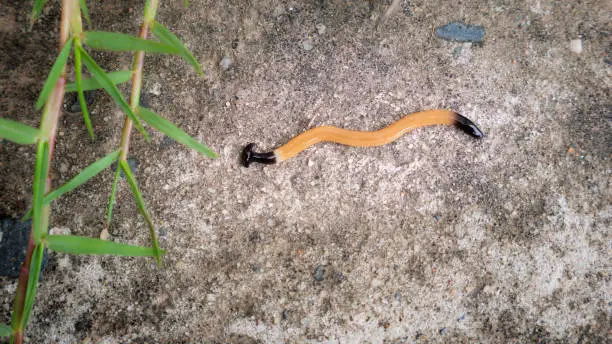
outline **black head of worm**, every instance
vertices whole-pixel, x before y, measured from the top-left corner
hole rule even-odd
[[[459,114],[455,113],[455,126],[457,127],[469,135],[475,138],[480,139],[485,136],[483,132],[476,126],[476,124],[469,119]]]
[[[269,152],[259,153],[254,151],[255,145],[254,143],[248,143],[243,150],[241,157],[241,161],[243,166],[248,168],[252,162],[256,162],[266,164],[272,164],[276,163],[276,157],[274,152]]]

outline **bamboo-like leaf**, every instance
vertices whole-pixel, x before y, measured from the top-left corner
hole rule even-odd
[[[4,138],[15,143],[20,144],[33,144],[37,142],[39,134],[39,130],[26,125],[16,121],[0,118],[0,138]]]
[[[79,236],[65,235],[48,235],[45,240],[48,248],[54,251],[72,254],[110,255],[121,256],[149,256],[154,257],[158,254],[165,254],[165,250],[158,251],[149,247],[137,246],[125,244],[104,240]]]
[[[193,66],[199,75],[203,75],[203,72],[198,62],[193,55],[184,45],[179,38],[164,26],[155,20],[151,26],[151,30],[156,37],[161,41],[166,44],[171,45],[180,50],[180,55],[189,63]]]
[[[120,151],[118,150],[100,159],[83,169],[80,173],[65,184],[57,189],[54,190],[45,196],[44,202],[47,204],[83,184],[111,165],[120,155]]]
[[[149,125],[165,134],[178,142],[183,144],[210,158],[216,158],[217,156],[210,148],[196,140],[172,123],[146,108],[138,106],[137,111],[139,117],[149,124]]]
[[[125,175],[133,195],[137,203],[138,207],[148,226],[150,231],[150,234],[158,265],[161,265],[161,256],[159,248],[156,234],[154,226],[146,208],[142,195],[139,190],[135,179],[133,175],[129,166],[125,160],[120,160],[119,163]]]
[[[38,144],[36,156],[35,173],[33,187],[33,225],[34,239],[35,243],[39,243],[41,238],[46,231],[43,227],[42,209],[44,205],[43,203],[43,199],[46,183],[46,179],[48,170],[49,150],[48,142],[44,141],[40,141]]]
[[[136,116],[117,88],[98,64],[80,47],[76,47],[80,52],[82,56],[84,64],[91,73],[115,101],[123,110],[134,123],[137,128],[149,143],[150,140],[148,134],[142,126],[141,122]]]
[[[129,35],[120,33],[99,31],[87,31],[83,33],[83,40],[85,44],[94,49],[100,50],[117,51],[144,51],[150,53],[159,53],[176,54],[180,53],[179,49],[172,45],[139,38]]]
[[[54,200],[71,191],[83,184],[98,174],[112,164],[120,155],[120,151],[116,151],[98,160],[87,167],[65,184],[44,196],[43,201],[43,205],[46,205],[50,203]],[[32,210],[29,210],[21,220],[24,221],[28,220],[32,214]]]
[[[11,327],[5,324],[0,324],[0,337],[7,337],[13,334],[13,331]]]
[[[120,174],[121,168],[118,163],[116,168],[115,175],[111,190],[111,194],[110,194],[108,207],[107,214],[107,225],[111,225],[110,224],[112,217],[112,212],[115,200],[116,190]]]
[[[30,19],[32,23],[38,18],[43,9],[46,2],[46,0],[35,0],[34,2],[34,6],[31,14],[31,18]]]
[[[39,110],[42,108],[55,85],[65,65],[72,47],[73,38],[70,38],[64,45],[54,64],[51,69],[49,74],[37,101],[36,105],[36,109]]]
[[[132,71],[127,70],[125,71],[118,71],[107,73],[106,74],[113,84],[117,85],[129,81],[132,77]],[[91,77],[93,78],[82,79],[82,87],[83,91],[87,91],[100,89],[104,87],[96,80],[98,79]],[[71,83],[66,85],[65,92],[77,92],[77,87],[76,83]]]
[[[23,315],[21,321],[21,329],[25,328],[28,322],[30,314],[33,306],[42,263],[44,250],[44,246],[39,242],[34,249],[31,262],[25,298],[24,305]]]
[[[87,129],[91,139],[94,140],[95,138],[85,98],[82,86],[82,72],[81,55],[79,49],[75,49],[74,54],[75,71],[77,90],[79,103],[81,107],[82,112]],[[80,45],[77,40],[76,46]]]
[[[82,13],[86,20],[89,26],[91,26],[91,20],[88,11],[87,7],[86,2],[85,0],[79,0]]]

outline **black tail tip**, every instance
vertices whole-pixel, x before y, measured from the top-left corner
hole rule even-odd
[[[248,168],[252,160],[253,149],[256,145],[253,143],[248,143],[244,148],[241,155],[241,162],[244,167]]]
[[[459,114],[455,113],[456,116],[455,121],[455,126],[456,126],[469,135],[475,138],[479,139],[484,138],[485,135],[484,132],[477,127],[476,124],[469,119]]]
[[[270,152],[258,153],[254,151],[255,143],[250,143],[245,146],[242,152],[241,157],[241,162],[243,166],[248,168],[252,162],[256,162],[264,164],[272,164],[276,163],[276,157],[274,152]]]

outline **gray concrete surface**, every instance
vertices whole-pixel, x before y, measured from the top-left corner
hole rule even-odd
[[[201,79],[181,59],[165,56],[146,57],[147,104],[217,150],[220,158],[210,161],[156,133],[150,145],[136,135],[131,155],[138,160],[137,178],[160,231],[161,245],[169,251],[160,270],[152,260],[51,255],[28,332],[32,343],[601,343],[610,340],[611,100],[610,96],[611,6],[609,1],[399,1],[390,9],[392,1],[266,1],[193,1],[186,11],[180,1],[164,1],[157,17],[185,40],[207,72]],[[1,116],[38,123],[33,104],[54,56],[59,7],[53,0],[31,33],[25,30],[29,5],[13,2],[0,4],[0,104]],[[277,166],[241,168],[237,159],[247,141],[269,150],[313,126],[330,125],[370,131],[392,123],[404,114],[431,108],[451,108],[476,121],[488,136],[478,142],[450,127],[420,129],[385,147],[360,149],[323,143]],[[87,164],[117,148],[123,115],[105,94],[91,108],[98,141],[90,143],[79,115],[64,115],[54,165],[54,185],[62,184]],[[104,230],[104,213],[113,173],[108,171],[54,204],[52,230],[99,237]],[[19,217],[29,205],[34,150],[2,142],[0,146],[0,211]],[[136,34],[143,6],[137,1],[89,2],[95,28]],[[124,182],[108,239],[148,245],[147,231]],[[483,45],[444,41],[433,36],[434,28],[455,21],[484,26],[487,34]],[[130,68],[130,54],[95,53],[107,70]],[[2,321],[9,320],[15,281],[1,280]]]

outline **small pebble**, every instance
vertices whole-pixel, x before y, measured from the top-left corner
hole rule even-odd
[[[323,35],[324,34],[326,30],[326,26],[323,24],[318,24],[315,26],[319,35]]]
[[[71,92],[65,94],[64,99],[63,108],[65,112],[70,113],[80,113],[82,112],[80,104],[78,97],[77,92]],[[97,95],[96,90],[84,91],[85,102],[88,108],[93,105]]]
[[[302,46],[304,50],[309,51],[313,49],[313,42],[311,38],[308,38],[302,41]]]
[[[159,229],[159,233],[160,237],[164,237],[166,236],[168,232],[168,228],[164,227],[162,227]]]
[[[583,47],[582,40],[580,39],[570,40],[570,50],[575,53],[579,54],[582,53],[583,49]]]
[[[70,228],[66,227],[54,227],[49,230],[49,234],[54,235],[70,235],[71,233],[71,232]]]
[[[476,25],[470,25],[460,22],[453,22],[448,24],[441,26],[435,29],[435,36],[446,40],[464,42],[483,43],[485,35],[485,30],[482,26]]]
[[[441,215],[434,215],[433,217],[436,222],[440,220],[441,219]]]
[[[166,149],[172,146],[176,141],[170,137],[165,135],[162,140],[160,144],[161,148]]]
[[[316,281],[320,282],[324,280],[326,270],[324,266],[322,265],[318,265],[315,270],[313,276],[313,277]]]
[[[138,169],[139,163],[136,158],[127,158],[127,162],[133,175],[135,175],[136,174]],[[116,171],[117,165],[117,163],[116,162],[111,165],[111,169],[114,171]],[[120,173],[120,175],[122,178],[126,178],[122,170]]]
[[[445,336],[447,333],[447,329],[445,328],[443,328],[439,330],[440,335]]]
[[[139,105],[142,107],[147,108],[151,107],[149,105],[149,101],[150,97],[148,92],[142,92],[140,96]]]
[[[160,83],[156,83],[150,88],[149,92],[154,95],[156,96],[160,96],[161,94],[161,85]]]
[[[222,70],[226,71],[230,69],[233,64],[233,60],[226,56],[220,61],[219,66],[220,66]]]
[[[99,236],[100,239],[103,240],[108,240],[109,236],[109,233],[107,228],[104,228],[101,232]]]

